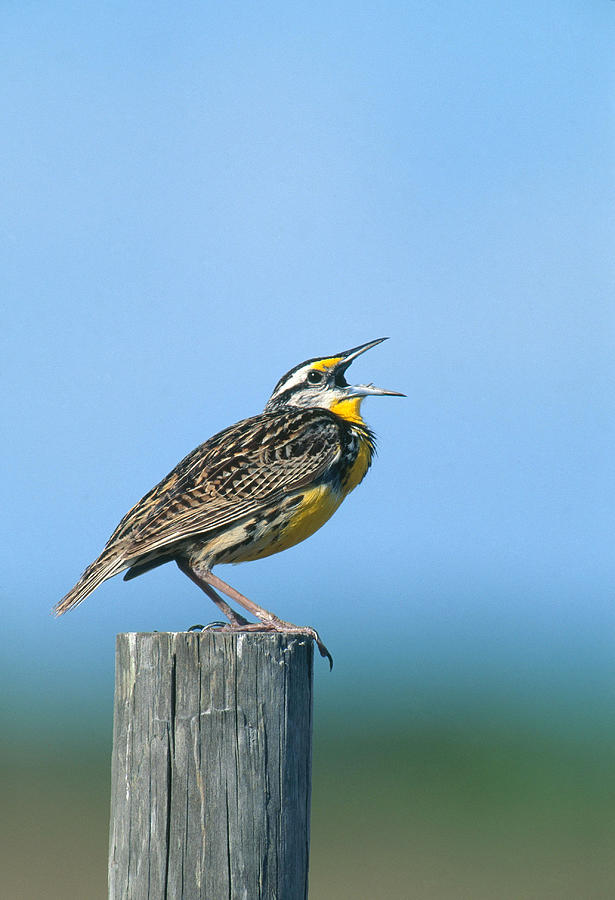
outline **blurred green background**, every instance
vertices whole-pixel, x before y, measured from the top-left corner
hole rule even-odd
[[[545,898],[606,900],[614,895],[615,865],[612,849],[615,836],[615,724],[608,698],[589,691],[570,696],[567,682],[538,696],[545,680],[538,678],[534,697],[496,683],[487,690],[443,690],[427,680],[398,681],[369,676],[362,670],[328,673],[323,663],[316,680],[310,897],[321,900],[379,896],[433,900],[492,898]],[[2,753],[3,815],[0,835],[2,896],[18,899],[105,898],[112,716],[111,682],[103,692],[84,704],[69,693],[62,705],[48,706],[40,696],[21,697],[20,709],[2,717],[9,738]],[[380,663],[364,642],[365,663],[377,674]]]
[[[286,553],[219,573],[244,593],[291,621],[315,625],[336,659],[332,675],[317,665],[311,898],[606,900],[615,897],[615,652],[615,472],[614,175],[615,4],[606,0],[402,2],[182,2],[33,0],[0,3],[0,210],[2,441],[2,576],[0,898],[97,900],[105,895],[114,638],[118,631],[178,630],[215,615],[194,585],[169,565],[128,583],[111,579],[73,613],[56,622],[48,612],[96,555],[125,511],[197,444],[227,425],[262,409],[278,377],[298,362],[388,335],[392,338],[353,363],[352,378],[407,393],[407,400],[367,400],[363,414],[380,439],[378,456],[366,480],[316,536]]]

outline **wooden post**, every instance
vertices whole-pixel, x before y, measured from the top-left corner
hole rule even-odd
[[[311,766],[313,643],[305,638],[266,633],[227,634],[204,632],[118,634],[117,638],[109,870],[109,900],[222,900],[307,900]]]

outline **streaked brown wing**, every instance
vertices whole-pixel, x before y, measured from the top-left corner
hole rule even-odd
[[[305,409],[263,414],[240,422],[213,437],[190,454],[164,479],[138,502],[122,520],[108,542],[106,550],[113,548],[126,560],[146,555],[195,536],[234,524],[319,478],[342,451],[340,429],[333,417],[323,410]]]

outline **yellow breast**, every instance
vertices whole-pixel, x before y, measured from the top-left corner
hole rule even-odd
[[[339,481],[332,481],[301,491],[302,499],[295,507],[281,508],[278,516],[267,524],[253,540],[251,544],[243,546],[226,561],[239,562],[255,560],[280,552],[306,539],[319,529],[334,513],[342,501],[362,480],[370,465],[373,452],[373,441],[366,430],[356,428],[355,433],[359,442],[358,455],[348,467],[340,464]],[[350,423],[365,426],[360,414],[360,398],[350,398],[334,405],[332,411]]]
[[[242,556],[242,561],[247,561],[268,556],[286,549],[302,541],[313,534],[331,517],[342,501],[344,494],[334,490],[324,484],[317,487],[309,489],[304,492],[302,501],[291,511],[287,520],[275,538],[269,542],[265,540],[258,550],[249,555]]]
[[[365,475],[371,463],[374,446],[359,430],[358,434],[359,440],[359,451],[355,460],[344,476],[342,483],[342,491],[344,497],[358,485]],[[360,412],[362,397],[349,397],[332,404],[331,411],[351,424],[366,426]]]
[[[360,483],[365,475],[370,465],[372,457],[372,450],[367,440],[363,439],[360,443],[359,450],[356,459],[348,471],[342,483],[342,491],[344,497]]]

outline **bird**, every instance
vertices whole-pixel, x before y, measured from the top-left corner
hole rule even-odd
[[[253,602],[212,572],[214,565],[256,560],[284,550],[309,537],[329,519],[347,495],[364,479],[375,454],[375,436],[361,416],[361,402],[368,396],[406,396],[400,392],[381,389],[371,384],[350,385],[345,378],[348,367],[358,356],[387,339],[379,338],[334,355],[311,358],[295,366],[279,379],[262,413],[242,420],[214,435],[186,456],[178,465],[127,512],[111,535],[100,555],[88,566],[72,589],[52,609],[58,617],[77,606],[107,579],[122,572],[126,581],[172,560],[217,606],[229,621],[211,626],[226,631],[267,631],[303,635],[313,639],[332,667],[332,657],[313,627],[293,625]],[[259,620],[252,624],[219,594],[223,594]]]

